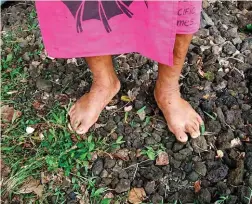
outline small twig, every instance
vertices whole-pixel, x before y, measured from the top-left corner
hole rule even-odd
[[[110,115],[112,115],[122,109],[128,105],[131,101],[129,103],[128,101],[125,105],[111,113]]]

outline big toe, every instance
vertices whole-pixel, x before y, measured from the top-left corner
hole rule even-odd
[[[187,134],[181,129],[178,129],[174,131],[174,133],[176,137],[177,140],[183,143],[187,142],[188,138]]]
[[[90,127],[90,125],[86,124],[85,121],[82,121],[76,130],[76,133],[79,134],[86,134],[84,133],[88,132],[88,131]]]

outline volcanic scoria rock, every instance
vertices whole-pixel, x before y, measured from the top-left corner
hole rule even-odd
[[[130,188],[130,180],[126,179],[121,179],[117,185],[115,189],[115,192],[118,193],[122,193],[128,191]]]
[[[209,181],[213,182],[217,182],[222,180],[227,176],[228,172],[228,167],[225,165],[221,163],[214,163],[216,164],[212,165],[211,169],[208,173],[206,177]]]
[[[199,153],[203,152],[207,150],[207,144],[206,140],[204,136],[199,136],[198,138],[194,139],[191,140],[192,146],[194,150],[194,152]]]

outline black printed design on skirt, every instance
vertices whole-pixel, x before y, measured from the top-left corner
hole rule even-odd
[[[101,20],[105,29],[108,33],[112,31],[112,30],[109,24],[109,19],[110,19],[115,16],[123,14],[128,16],[131,19],[134,14],[130,11],[129,7],[133,2],[134,1],[124,0],[102,1],[104,0],[88,1],[83,0],[75,1],[68,1],[62,0],[62,1],[67,7],[70,11],[76,21],[76,29],[78,33],[82,32],[83,30],[81,23],[83,21],[94,19]],[[145,1],[145,4],[148,9],[148,3],[149,2]]]

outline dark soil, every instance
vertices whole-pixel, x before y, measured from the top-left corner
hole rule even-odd
[[[212,20],[213,24],[203,18],[201,31],[195,35],[189,50],[184,67],[181,90],[183,95],[203,118],[206,125],[206,134],[185,144],[178,143],[168,129],[166,123],[155,102],[153,95],[153,91],[157,74],[157,64],[151,60],[134,53],[125,54],[126,57],[114,57],[115,65],[122,86],[121,90],[113,102],[119,108],[124,106],[125,102],[120,100],[121,95],[126,95],[129,90],[140,88],[135,101],[131,103],[133,110],[129,113],[126,124],[124,111],[104,110],[97,123],[107,125],[93,130],[95,135],[106,137],[111,141],[119,136],[123,136],[125,143],[121,144],[121,149],[127,149],[128,153],[124,160],[117,158],[112,159],[107,156],[100,157],[94,162],[91,170],[94,176],[98,176],[95,184],[99,187],[108,187],[114,195],[126,192],[135,187],[143,187],[147,195],[147,201],[157,203],[163,200],[164,203],[170,203],[178,200],[182,203],[192,203],[196,200],[200,203],[213,203],[223,196],[228,196],[226,203],[249,203],[245,196],[250,197],[249,187],[252,188],[252,87],[252,39],[250,33],[240,32],[252,11],[251,7],[247,7],[240,2],[236,5],[227,1],[223,2],[216,1],[215,3],[207,4],[204,9],[206,15]],[[36,114],[41,115],[49,111],[53,104],[58,101],[63,104],[68,104],[70,100],[75,100],[89,90],[92,80],[91,74],[84,60],[78,59],[76,64],[63,59],[43,59],[43,53],[36,54],[42,41],[39,29],[27,30],[27,19],[23,17],[23,13],[29,13],[35,6],[31,3],[16,3],[6,6],[2,11],[2,31],[10,31],[15,32],[15,26],[21,25],[25,31],[18,34],[21,48],[23,53],[22,57],[26,64],[25,71],[29,76],[27,83],[28,87],[25,94],[14,99],[22,107],[22,103],[28,100],[35,100],[44,105],[42,110],[35,110]],[[154,161],[149,161],[146,156],[138,156],[137,151],[151,145],[155,150],[161,143],[164,147],[169,156],[169,164],[165,166],[157,166]],[[146,105],[145,114],[151,117],[150,122],[141,121],[138,115],[133,113]],[[199,58],[203,60],[203,66],[199,68],[207,74],[203,78],[198,71],[199,67],[196,64]],[[201,191],[194,193],[194,182],[201,180]],[[232,146],[234,139],[241,141],[236,147]],[[217,150],[222,150],[223,158],[218,157]],[[3,58],[9,53],[6,48],[2,53]],[[29,51],[34,55],[27,55]]]

